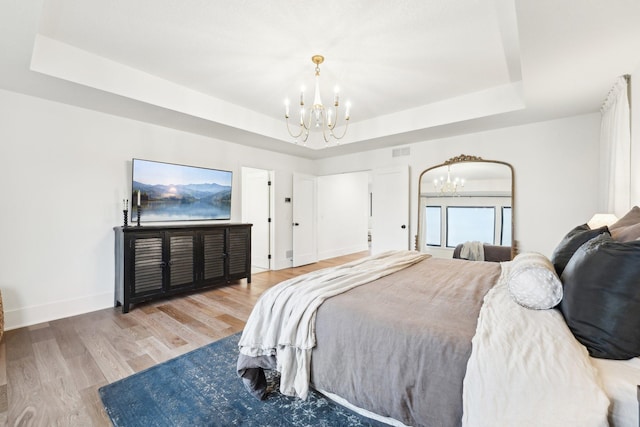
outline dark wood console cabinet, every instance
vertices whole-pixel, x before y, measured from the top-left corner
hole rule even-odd
[[[187,291],[209,288],[222,285],[238,279],[247,278],[247,282],[251,283],[251,224],[216,224],[214,225],[115,227],[115,306],[122,305],[122,313],[127,313],[132,304],[164,297]]]

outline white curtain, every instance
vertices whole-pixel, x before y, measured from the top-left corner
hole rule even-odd
[[[602,186],[601,190],[603,207],[605,212],[613,213],[620,218],[630,209],[630,169],[631,147],[630,114],[627,79],[622,75],[615,83],[601,109],[602,116],[600,142],[601,156],[601,178]]]

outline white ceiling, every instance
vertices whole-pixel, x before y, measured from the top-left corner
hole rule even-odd
[[[321,2],[240,0],[1,0],[0,13],[0,67],[5,70],[0,87],[248,145],[315,158],[584,113],[597,111],[617,76],[635,71],[640,64],[640,0],[627,0],[326,0]],[[295,146],[284,125],[284,98],[291,98],[295,106],[301,85],[312,88],[314,66],[309,58],[316,53],[326,57],[320,68],[324,103],[331,99],[334,86],[341,87],[341,99],[352,102],[350,132],[340,146],[325,149],[320,135],[312,135],[308,147]]]

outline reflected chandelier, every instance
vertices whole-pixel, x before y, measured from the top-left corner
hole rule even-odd
[[[304,98],[304,87],[301,91],[300,96],[299,128],[297,134],[291,131],[289,120],[289,100],[285,100],[285,117],[289,134],[295,139],[301,138],[302,142],[306,143],[311,129],[315,128],[322,131],[323,138],[327,144],[332,137],[337,142],[346,135],[347,130],[350,118],[350,105],[347,101],[344,120],[345,124],[342,134],[338,136],[334,131],[338,120],[338,112],[340,104],[338,90],[336,87],[334,98],[333,108],[324,106],[321,101],[319,84],[320,70],[319,66],[324,60],[323,55],[314,55],[311,59],[315,66],[315,93],[312,107],[308,110],[305,109]]]
[[[450,164],[447,168],[447,175],[446,180],[442,177],[433,181],[436,191],[442,194],[449,195],[456,195],[459,189],[463,188],[465,183],[464,179],[456,178],[452,180],[450,173]]]

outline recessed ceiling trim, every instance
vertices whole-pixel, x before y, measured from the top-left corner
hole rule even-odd
[[[354,142],[445,125],[524,109],[525,105],[523,94],[522,81],[480,91],[411,109],[352,124],[347,142]]]
[[[42,35],[36,34],[30,68],[34,71],[54,77],[140,101],[157,106],[236,128],[264,135],[271,138],[288,141],[283,134],[281,121],[201,93],[150,74],[96,55]]]

